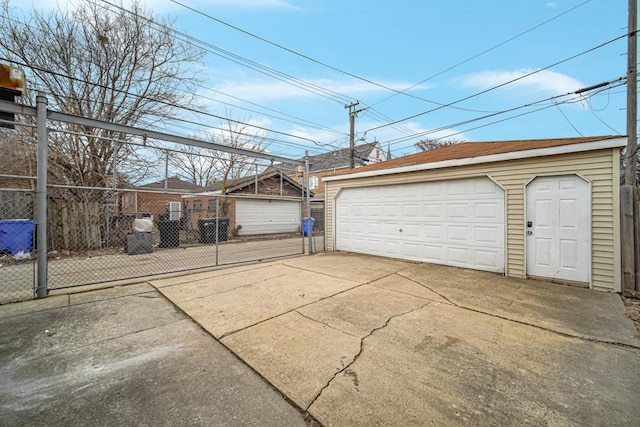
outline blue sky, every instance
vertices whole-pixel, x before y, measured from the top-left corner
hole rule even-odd
[[[348,146],[349,117],[344,106],[348,101],[360,101],[356,126],[358,142],[378,140],[386,147],[389,143],[394,156],[415,152],[416,133],[428,138],[451,137],[468,141],[490,141],[602,135],[625,133],[625,85],[607,89],[591,96],[557,98],[557,105],[550,101],[488,119],[461,124],[481,116],[550,98],[606,81],[618,79],[626,74],[626,37],[511,84],[445,108],[422,115],[438,106],[466,97],[589,50],[626,33],[628,2],[620,0],[525,0],[459,1],[379,0],[179,0],[187,6],[362,79],[358,79],[261,41],[167,0],[147,1],[156,13],[174,21],[175,28],[203,41],[316,86],[332,93],[326,97],[299,88],[210,53],[204,57],[204,87],[200,94],[212,113],[249,121],[267,128],[312,139],[319,144],[279,136],[295,145],[273,143],[270,149],[277,154],[299,158],[307,148],[312,154]],[[543,107],[549,108],[494,124],[489,123]],[[55,0],[34,0],[35,7],[49,7]],[[406,96],[387,89],[404,90],[415,85]],[[415,115],[419,116],[393,125],[383,125]],[[194,119],[205,124],[213,119],[203,116]],[[532,30],[500,46],[496,46],[528,30]],[[469,59],[494,47],[491,51]]]

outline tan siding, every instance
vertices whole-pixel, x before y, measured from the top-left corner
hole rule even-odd
[[[327,182],[326,203],[326,230],[325,245],[328,250],[333,250],[333,206],[335,195],[340,188],[399,184],[413,182],[420,182],[488,175],[506,190],[507,228],[506,232],[507,256],[507,275],[515,277],[525,277],[525,253],[524,226],[525,204],[524,189],[526,184],[537,176],[577,173],[592,182],[592,281],[594,288],[619,291],[619,279],[616,272],[618,255],[615,240],[617,223],[613,217],[618,214],[617,200],[618,183],[616,166],[618,149],[608,149],[584,153],[578,153],[492,163],[364,178],[349,179]]]

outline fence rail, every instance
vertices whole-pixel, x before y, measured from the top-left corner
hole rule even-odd
[[[323,236],[305,236],[302,219],[309,210],[309,194],[294,181],[281,173],[277,180],[270,173],[262,184],[257,175],[247,181],[247,188],[235,194],[198,193],[167,187],[163,189],[120,188],[116,186],[117,164],[114,156],[112,176],[97,176],[86,185],[67,184],[68,177],[53,183],[47,181],[61,171],[47,164],[52,155],[47,134],[47,119],[72,125],[87,130],[73,135],[78,138],[89,137],[89,129],[100,129],[124,135],[153,138],[173,145],[165,151],[180,152],[180,146],[214,149],[263,160],[272,164],[274,160],[292,165],[302,165],[306,162],[240,148],[229,147],[174,135],[89,119],[47,110],[44,95],[38,94],[37,109],[0,100],[0,110],[37,119],[37,147],[32,136],[18,136],[5,129],[2,134],[4,147],[15,149],[13,160],[0,163],[0,304],[46,296],[48,290],[206,268],[229,264],[265,260],[305,253],[305,247]],[[102,144],[115,146],[134,141],[105,138]],[[18,174],[22,169],[33,175],[32,165],[37,165],[37,177]],[[112,188],[102,188],[94,186],[112,179]],[[316,242],[315,247],[323,247],[323,242]]]

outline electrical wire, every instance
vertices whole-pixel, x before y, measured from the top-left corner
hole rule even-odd
[[[103,85],[95,82],[90,82],[86,80],[45,69],[8,58],[0,57],[0,60],[6,61],[24,67],[80,82],[89,85],[111,90],[126,95],[150,100],[172,107],[215,118],[234,123],[247,126],[265,131],[274,133],[297,139],[304,140],[317,144],[317,141],[307,138],[267,128],[257,125],[240,121],[210,113],[205,112],[197,109],[185,106],[180,106],[163,100],[146,97],[120,89]],[[224,130],[223,128],[208,127],[215,129]],[[238,134],[243,135],[239,132],[231,132]]]
[[[576,127],[570,120],[562,110],[560,107],[560,105],[556,103],[554,103],[556,108],[557,108],[560,113],[567,122],[573,129],[573,130],[581,136],[584,136]]]
[[[584,92],[577,91],[579,94],[575,92],[554,96],[537,101],[506,109],[499,112],[494,113],[462,121],[448,125],[415,134],[410,137],[404,137],[387,140],[381,143],[388,143],[392,145],[402,142],[422,137],[445,130],[493,117],[526,108],[534,106],[547,102],[551,102],[552,103],[544,108],[549,108],[557,105],[556,100],[563,97],[574,95],[578,101],[571,100],[560,102],[560,104],[574,102],[578,102],[585,97]],[[616,87],[625,84],[626,77],[621,77],[613,81],[607,82],[609,86]]]
[[[435,78],[473,60],[502,46],[518,38],[543,26],[577,9],[591,2],[591,0],[587,0],[567,10],[528,29],[517,34],[493,46],[458,63],[432,75],[421,81],[405,89],[400,92],[405,92],[410,90]],[[378,105],[398,95],[397,93],[384,98],[381,100],[371,105],[371,107]]]
[[[459,99],[448,104],[447,106],[465,101],[489,92],[508,85],[548,69],[569,61],[596,50],[622,39],[628,37],[629,33],[607,41],[596,46],[544,67],[525,74],[521,76],[491,87],[476,93]],[[381,125],[368,129],[364,133],[389,126],[393,124],[399,123],[437,111],[445,107],[441,106],[433,109],[416,114],[397,120],[393,122]]]
[[[160,23],[136,13],[123,7],[105,0],[100,0],[101,2],[131,15],[165,31],[171,32],[180,36],[180,40],[184,41],[203,50],[226,59],[230,61],[254,70],[299,88],[324,97],[338,103],[352,102],[353,98],[347,96],[323,87],[295,77],[238,55],[176,29]],[[98,5],[94,1],[88,0],[91,4]]]
[[[214,17],[193,7],[187,5],[176,0],[169,0],[172,2],[195,13],[254,38],[297,56],[340,73],[383,89],[387,90],[413,98],[444,107],[449,107],[460,110],[475,112],[486,112],[477,110],[460,107],[455,107],[404,92],[355,74],[344,70],[321,61],[272,41]],[[106,3],[111,4],[106,0],[100,0]]]

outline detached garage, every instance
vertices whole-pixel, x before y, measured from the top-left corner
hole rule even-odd
[[[326,249],[354,252],[496,272],[515,277],[535,277],[558,282],[576,284],[607,291],[620,291],[619,206],[620,149],[626,145],[626,138],[612,136],[541,140],[465,143],[441,148],[359,168],[349,173],[324,178],[326,189]]]

